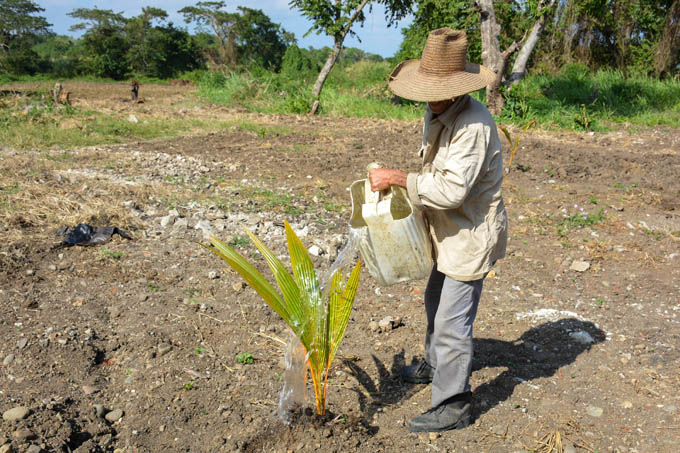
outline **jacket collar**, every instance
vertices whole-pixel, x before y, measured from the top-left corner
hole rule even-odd
[[[455,99],[451,106],[446,110],[435,118],[441,122],[441,123],[448,126],[452,124],[455,120],[459,112],[463,110],[467,105],[469,101],[470,96],[466,94]]]

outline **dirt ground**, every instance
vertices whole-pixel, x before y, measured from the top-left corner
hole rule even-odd
[[[315,265],[325,271],[347,241],[350,204],[347,186],[363,177],[367,163],[375,161],[407,170],[417,170],[421,123],[299,116],[264,116],[192,103],[191,89],[177,86],[147,88],[143,107],[118,102],[129,93],[124,85],[90,85],[73,88],[75,104],[149,115],[193,115],[262,124],[262,131],[233,127],[218,133],[167,140],[67,150],[27,151],[0,149],[0,432],[0,451],[115,452],[319,451],[546,452],[676,452],[680,447],[680,131],[660,128],[606,133],[528,132],[503,185],[510,219],[508,254],[486,280],[476,324],[473,374],[474,424],[462,430],[433,435],[407,433],[408,420],[429,408],[429,387],[400,382],[399,369],[423,353],[425,280],[380,288],[364,269],[352,317],[329,378],[328,417],[312,416],[313,390],[308,383],[306,411],[289,426],[277,414],[287,327],[239,276],[198,245],[210,230],[266,269],[240,228],[249,227],[282,257],[286,255],[282,220],[289,220],[307,246],[315,246]],[[61,248],[57,230],[80,222],[124,228],[133,240],[116,237],[103,246]],[[402,324],[390,331],[371,330],[370,323],[388,316],[402,317]],[[235,356],[250,353],[254,363],[240,363]]]

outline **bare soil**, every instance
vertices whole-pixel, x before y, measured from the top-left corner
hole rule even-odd
[[[354,311],[329,380],[328,415],[316,417],[310,384],[307,403],[288,425],[277,412],[287,327],[241,279],[200,246],[204,228],[231,242],[269,276],[266,266],[243,237],[241,226],[248,226],[282,257],[286,255],[282,220],[289,219],[307,246],[317,245],[316,267],[325,271],[347,240],[350,203],[347,186],[364,176],[366,165],[375,160],[406,170],[417,170],[421,123],[299,116],[264,116],[198,104],[185,111],[193,101],[188,87],[141,88],[146,113],[162,115],[199,115],[289,128],[290,133],[257,132],[236,127],[217,133],[175,139],[68,150],[34,151],[0,150],[0,414],[21,405],[31,411],[21,420],[0,420],[0,444],[21,452],[34,445],[45,451],[72,452],[360,451],[579,452],[677,452],[680,445],[680,242],[680,131],[661,128],[600,134],[532,131],[525,136],[503,186],[511,228],[508,255],[487,278],[476,323],[473,386],[475,424],[462,430],[433,435],[407,433],[408,420],[429,408],[430,388],[401,382],[398,370],[423,353],[425,280],[381,289],[364,269]],[[115,236],[103,247],[61,247],[57,229],[82,222],[121,227],[132,233],[132,241]],[[119,101],[129,95],[125,84],[71,87],[76,104],[134,112],[141,106]],[[402,325],[388,332],[372,331],[368,325],[387,316],[402,317]],[[238,353],[251,353],[254,363],[239,363]],[[173,208],[180,217],[166,217]]]

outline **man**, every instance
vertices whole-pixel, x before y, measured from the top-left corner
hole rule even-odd
[[[421,173],[408,173],[393,169],[373,169],[368,176],[373,191],[382,190],[394,185],[405,187],[414,206],[422,210],[429,227],[435,255],[435,265],[428,282],[425,294],[427,324],[424,362],[404,367],[402,377],[406,382],[432,383],[432,408],[410,421],[410,432],[435,432],[466,427],[471,422],[471,395],[469,381],[472,363],[472,331],[484,279],[497,260],[504,257],[507,238],[507,217],[501,194],[503,167],[500,144],[495,123],[487,108],[467,94],[487,86],[495,77],[495,73],[482,66],[466,62],[466,32],[443,28],[430,32],[421,59],[402,62],[389,77],[389,87],[397,96],[428,103],[421,152],[423,163]]]

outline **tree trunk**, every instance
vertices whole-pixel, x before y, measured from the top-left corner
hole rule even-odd
[[[319,105],[318,101],[324,84],[339,55],[342,48],[343,41],[337,39],[328,57],[317,78],[312,91],[312,106],[311,113],[315,114]]]
[[[501,28],[496,19],[492,0],[478,0],[475,5],[480,14],[480,26],[482,45],[482,61],[484,65],[495,72],[500,68],[502,55],[500,50],[500,46],[498,37],[500,33]]]
[[[539,17],[534,24],[529,35],[524,42],[514,62],[511,73],[508,80],[509,83],[516,83],[524,77],[526,73],[526,67],[529,59],[535,48],[544,29],[547,16],[547,9],[552,8],[555,0],[549,0],[548,5],[539,4]]]
[[[501,65],[497,73],[493,84],[487,87],[487,105],[490,112],[496,115],[500,114],[504,103],[504,99],[500,90],[501,85],[505,68],[510,55],[516,51],[520,46],[514,41],[509,48],[501,53]]]
[[[666,19],[663,32],[660,40],[657,45],[654,60],[654,70],[658,78],[668,70],[673,62],[673,55],[677,52],[680,45],[680,0],[675,0],[669,9]]]
[[[489,111],[493,114],[499,115],[504,102],[500,88],[503,78],[503,73],[510,55],[520,46],[514,41],[511,46],[503,52],[500,51],[500,45],[498,37],[500,33],[501,28],[496,19],[495,13],[492,0],[477,0],[475,5],[480,14],[480,27],[482,43],[482,61],[484,65],[496,73],[496,78],[494,82],[486,88],[486,100]]]
[[[340,33],[334,36],[334,45],[329,56],[321,70],[314,85],[312,93],[312,99],[310,109],[311,113],[315,114],[319,106],[319,100],[323,86],[329,74],[333,67],[342,48],[344,40],[354,22],[366,5],[371,0],[362,0]]]

